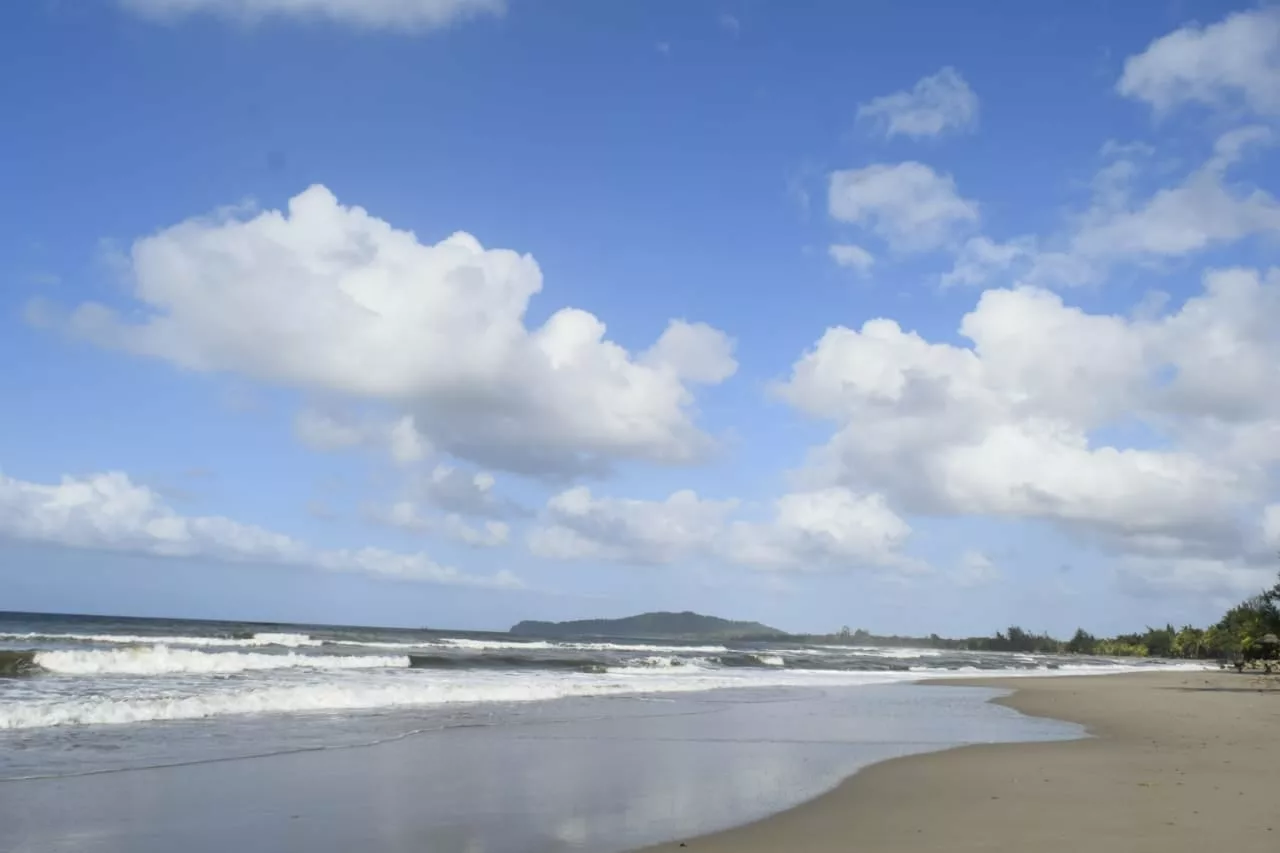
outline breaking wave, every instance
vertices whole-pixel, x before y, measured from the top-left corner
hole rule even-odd
[[[709,653],[726,652],[727,648],[722,645],[692,645],[688,646],[654,643],[627,643],[564,641],[553,642],[537,640],[526,641],[482,640],[459,638],[438,638],[419,644],[423,646],[437,645],[462,650],[486,651],[493,650],[535,650],[568,649],[583,651],[618,652],[664,652],[680,654]]]
[[[845,686],[898,683],[926,677],[955,677],[964,673],[867,672],[792,670],[773,667],[750,674],[742,670],[668,672],[631,669],[596,675],[564,673],[558,675],[514,674],[502,677],[450,676],[427,678],[404,677],[371,681],[367,675],[354,682],[330,676],[329,680],[298,685],[272,684],[234,689],[221,688],[185,695],[84,696],[12,701],[0,706],[0,730],[199,719],[232,715],[368,711],[461,704],[517,703],[573,697],[674,693],[749,687]],[[1141,666],[1080,666],[1075,672],[1118,672],[1150,670]],[[1003,672],[1003,676],[1068,674],[1062,671]],[[1157,668],[1193,669],[1177,665]]]
[[[409,664],[412,668],[427,669],[473,670],[552,670],[587,672],[605,672],[605,665],[597,659],[559,657],[538,659],[515,655],[493,654],[465,657],[447,655],[413,654],[408,656]]]
[[[40,668],[35,662],[35,652],[29,651],[18,651],[0,650],[0,677],[18,677],[36,674]]]
[[[711,660],[718,665],[728,667],[785,667],[788,663],[782,656],[772,653],[758,653],[740,652],[719,655]],[[811,663],[806,661],[803,668],[811,668]],[[850,669],[846,665],[845,669]]]
[[[171,696],[87,697],[49,701],[19,701],[0,706],[0,730],[82,725],[105,725],[157,721],[185,720],[248,714],[365,711],[460,704],[519,703],[570,697],[603,696],[645,693],[693,692],[717,688],[754,686],[752,680],[739,677],[714,676],[694,677],[683,676],[635,678],[565,674],[559,677],[516,677],[478,681],[463,681],[399,679],[396,683],[316,683],[301,685],[276,685],[237,690],[222,690],[178,697]],[[837,684],[883,683],[892,678],[884,674],[841,673]],[[834,683],[811,676],[782,678],[779,672],[778,684]]]
[[[296,648],[320,646],[323,642],[305,634],[289,633],[261,632],[241,637],[182,636],[156,636],[113,634],[29,633],[0,633],[0,641],[39,642],[59,642],[93,644],[188,646],[203,647],[256,647],[273,645]]]
[[[235,652],[210,652],[157,645],[124,649],[61,651],[0,652],[0,662],[7,656],[26,656],[29,666],[26,671],[12,674],[30,675],[40,671],[63,675],[159,675],[183,673],[223,673],[300,668],[337,669],[401,668],[410,666],[410,658],[406,656],[342,656],[290,653],[274,654]]]

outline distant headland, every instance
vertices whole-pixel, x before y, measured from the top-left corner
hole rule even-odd
[[[580,620],[563,622],[523,621],[512,627],[508,633],[516,636],[567,638],[571,637],[688,640],[728,640],[778,638],[789,636],[785,632],[756,622],[729,620],[687,611],[683,612],[652,612],[624,618]]]
[[[1172,624],[1108,638],[1094,636],[1081,628],[1067,641],[1013,626],[990,637],[944,638],[934,634],[924,637],[873,634],[867,630],[844,627],[834,634],[791,634],[757,622],[735,621],[689,612],[654,612],[618,619],[598,619],[561,622],[523,621],[509,629],[510,635],[543,638],[619,638],[700,641],[767,640],[857,646],[885,646],[973,651],[1092,655],[1108,657],[1146,657],[1233,660],[1245,666],[1280,659],[1280,579],[1274,586],[1259,592],[1227,611],[1218,622],[1202,629],[1189,624],[1177,629]]]

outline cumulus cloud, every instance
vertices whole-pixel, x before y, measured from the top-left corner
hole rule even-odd
[[[371,508],[366,515],[372,521],[410,532],[442,536],[472,547],[483,548],[499,547],[507,544],[510,537],[510,527],[504,522],[490,519],[475,525],[468,523],[459,513],[425,514],[420,507],[411,501],[398,501],[385,508]]]
[[[769,569],[794,570],[837,568],[890,567],[905,571],[920,571],[923,567],[897,553],[911,532],[911,527],[889,507],[883,495],[858,493],[843,487],[828,487],[784,495],[775,501],[773,518],[763,522],[736,521],[727,529],[723,548],[726,558],[732,562]]]
[[[237,22],[253,24],[268,19],[287,19],[322,20],[369,30],[389,30],[417,33],[441,29],[476,17],[503,15],[506,0],[120,0],[123,7],[149,19],[167,21],[198,14],[206,14]]]
[[[860,274],[866,275],[874,264],[874,256],[867,250],[857,245],[851,244],[832,244],[828,250],[829,256],[839,266],[854,270]]]
[[[0,537],[77,548],[163,556],[303,567],[446,584],[502,588],[520,587],[520,580],[506,570],[490,576],[469,575],[439,564],[422,553],[399,553],[378,548],[318,549],[289,536],[220,516],[184,516],[174,511],[155,491],[134,482],[124,473],[112,472],[80,477],[67,477],[52,485],[23,481],[0,474]]]
[[[952,176],[937,173],[927,165],[912,161],[893,164],[874,164],[865,168],[836,171],[830,175],[828,189],[828,207],[831,217],[837,221],[866,227],[887,242],[892,249],[904,252],[929,251],[950,244],[960,233],[976,224],[979,214],[976,202],[960,197]]]
[[[523,322],[530,298],[542,290],[542,273],[532,257],[501,249],[486,249],[472,236],[459,232],[432,246],[357,207],[343,206],[325,187],[316,185],[290,200],[287,211],[233,212],[184,222],[133,243],[128,266],[135,302],[125,314],[94,302],[78,306],[67,322],[72,332],[99,344],[157,358],[189,370],[232,373],[270,383],[381,405],[396,412],[400,456],[424,455],[431,448],[494,467],[525,472],[565,474],[606,468],[620,458],[680,465],[701,459],[714,444],[692,421],[693,386],[721,382],[737,370],[730,339],[707,324],[673,320],[650,349],[636,356],[606,338],[605,323],[586,311],[564,307],[533,330]],[[355,442],[355,436],[338,428],[323,438],[330,443]]]
[[[734,374],[737,368],[729,338],[706,324],[677,321],[670,324],[656,343],[641,355],[639,363],[653,370],[680,377],[689,382],[708,384],[719,384]]]
[[[840,486],[784,495],[774,503],[772,517],[763,522],[732,518],[741,507],[736,500],[717,501],[703,498],[686,489],[659,501],[595,497],[587,487],[575,487],[550,499],[540,524],[530,533],[529,548],[539,556],[563,559],[589,559],[655,565],[687,560],[710,560],[768,570],[813,570],[874,566],[912,570],[920,567],[897,552],[910,534],[910,527],[888,507],[882,496],[857,494]]]
[[[643,564],[666,564],[682,558],[702,556],[709,552],[727,516],[737,505],[735,501],[704,500],[690,490],[679,491],[662,501],[610,498],[596,498],[586,486],[578,486],[555,495],[547,502],[542,523],[530,533],[529,548],[539,556],[564,559],[598,559]]]
[[[511,531],[506,519],[529,515],[527,510],[495,493],[496,478],[492,474],[439,463],[429,471],[415,470],[408,471],[401,497],[389,503],[366,505],[363,515],[369,521],[408,532],[444,537],[478,549],[508,545]]]
[[[494,491],[496,480],[493,475],[482,471],[468,471],[440,463],[427,475],[414,478],[411,489],[415,496],[444,511],[461,515],[500,518],[521,514],[519,507],[497,496]]]
[[[1227,171],[1253,149],[1273,142],[1272,133],[1264,127],[1244,127],[1225,133],[1217,141],[1211,158],[1176,186],[1163,188],[1138,204],[1129,203],[1126,179],[1133,163],[1119,160],[1105,177],[1093,207],[1084,215],[1069,247],[1072,254],[1094,261],[1180,257],[1260,234],[1280,234],[1280,204],[1274,196],[1260,189],[1229,184]],[[1120,176],[1116,176],[1115,166],[1120,165]]]
[[[920,79],[911,89],[876,98],[858,107],[858,119],[872,121],[889,138],[899,134],[914,137],[933,137],[950,130],[967,130],[976,127],[979,105],[978,98],[961,75],[953,67],[945,67],[934,74]]]
[[[1064,233],[1043,241],[1027,235],[1002,243],[985,236],[972,237],[959,249],[952,270],[941,278],[943,285],[980,285],[995,279],[1044,286],[1099,284],[1116,264],[1136,264],[1150,267],[1221,248],[1252,238],[1280,237],[1280,202],[1270,192],[1235,179],[1232,171],[1255,152],[1276,142],[1273,130],[1253,124],[1228,130],[1216,139],[1210,157],[1177,181],[1149,193],[1137,191],[1150,169],[1151,150],[1145,146],[1108,144],[1103,151],[1107,160],[1092,181],[1092,200],[1087,208],[1071,217]]]
[[[1264,116],[1280,116],[1280,8],[1269,6],[1230,15],[1221,21],[1207,26],[1188,25],[1153,41],[1143,53],[1128,58],[1116,89],[1120,94],[1149,103],[1158,115],[1169,113],[1186,104],[1198,104],[1214,108],[1242,107]]]
[[[1131,318],[1090,313],[1065,305],[1056,294],[1033,288],[987,291],[959,327],[972,346],[930,342],[890,320],[871,320],[858,329],[833,327],[797,363],[776,392],[799,410],[835,424],[834,436],[814,454],[807,482],[882,493],[910,513],[1046,519],[1111,549],[1139,556],[1219,560],[1237,557],[1245,535],[1239,523],[1266,493],[1265,469],[1280,457],[1274,445],[1260,439],[1280,431],[1280,402],[1270,390],[1280,386],[1280,342],[1269,319],[1280,315],[1280,273],[1235,269],[1207,274],[1204,292],[1166,316]],[[1129,446],[1107,442],[1109,428],[1145,429],[1150,438]]]

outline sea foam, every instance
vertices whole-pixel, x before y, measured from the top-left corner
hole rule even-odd
[[[58,642],[127,645],[148,645],[153,644],[204,647],[257,647],[275,645],[290,647],[309,647],[320,646],[323,642],[305,634],[264,632],[245,637],[173,636],[157,636],[114,634],[42,633],[35,632],[19,633],[0,633],[0,641],[15,642]]]
[[[516,703],[571,697],[694,692],[729,688],[849,686],[897,683],[968,675],[964,671],[869,672],[785,669],[774,667],[705,670],[695,666],[668,668],[629,667],[596,674],[562,673],[462,673],[449,677],[403,669],[341,673],[317,671],[313,681],[303,684],[248,684],[210,689],[206,686],[194,693],[142,691],[135,695],[52,696],[38,699],[17,698],[0,705],[0,729],[19,729],[74,725],[101,725],[255,714],[368,711],[461,704]],[[1012,677],[1204,669],[1204,665],[1186,664],[1134,665],[1075,665],[1068,670],[982,671],[985,677]],[[408,658],[388,657],[397,668]],[[289,655],[259,655],[286,659]]]
[[[336,669],[400,668],[410,666],[409,656],[350,655],[346,656],[290,653],[270,654],[243,652],[209,652],[156,645],[123,649],[58,651],[39,651],[34,654],[34,663],[45,671],[66,675],[102,675],[106,674],[153,675],[184,673],[222,673],[299,668]]]
[[[793,674],[777,671],[774,677],[762,680],[742,676],[709,674],[626,676],[565,674],[557,677],[508,675],[484,678],[400,678],[392,682],[361,679],[356,682],[328,680],[299,685],[257,685],[180,695],[102,696],[13,701],[0,707],[0,729],[20,729],[75,725],[104,725],[157,721],[184,720],[247,714],[368,711],[463,704],[518,703],[570,697],[679,693],[734,687],[840,685],[874,684],[905,680],[897,673],[821,673]]]

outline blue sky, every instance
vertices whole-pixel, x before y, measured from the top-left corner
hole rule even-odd
[[[6,609],[503,628],[522,617],[568,618],[687,608],[807,630],[987,632],[1011,623],[1060,632],[1207,619],[1272,576],[1280,519],[1275,473],[1280,457],[1280,273],[1276,273],[1280,9],[1241,2],[865,3],[356,0],[35,0],[6,8],[0,39],[6,133],[0,142],[0,576]]]

